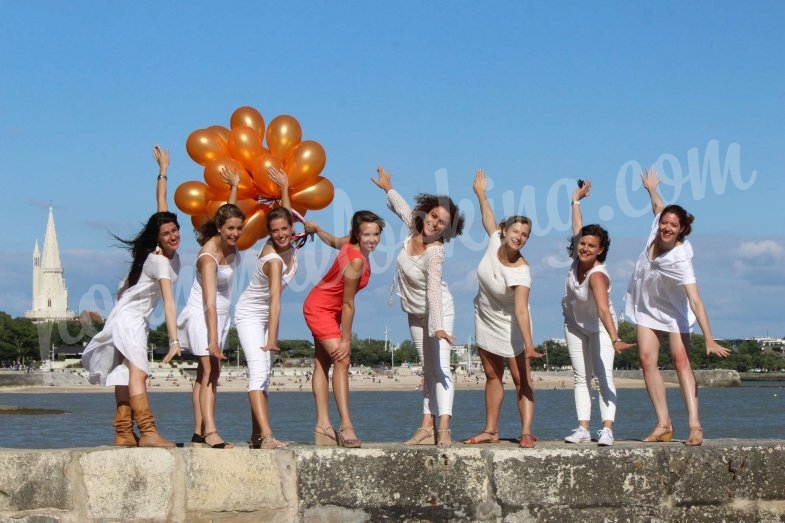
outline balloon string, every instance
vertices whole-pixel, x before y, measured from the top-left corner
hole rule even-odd
[[[301,233],[293,233],[290,243],[296,249],[300,249],[306,244],[309,239],[313,241],[314,233],[301,232]],[[259,197],[257,200],[258,203],[267,207],[268,211],[276,207],[281,205],[281,199]],[[290,211],[295,221],[296,222],[305,223],[305,218],[297,211],[291,208]]]

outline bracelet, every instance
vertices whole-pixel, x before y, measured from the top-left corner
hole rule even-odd
[[[614,344],[618,342],[622,342],[624,341],[619,338],[616,339],[611,342]]]
[[[576,205],[581,206],[580,201],[571,201],[571,205]]]
[[[167,180],[167,175],[163,174],[164,175],[160,174],[157,177],[158,180]]]
[[[179,345],[180,343],[178,339],[174,339],[169,341],[169,346],[175,345],[175,344]]]

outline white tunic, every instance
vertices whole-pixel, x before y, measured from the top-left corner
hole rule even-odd
[[[513,287],[521,285],[530,288],[532,280],[529,266],[509,267],[502,264],[498,257],[498,252],[502,242],[498,231],[490,235],[487,249],[477,268],[477,275],[479,283],[479,290],[474,300],[475,316],[475,333],[477,345],[487,351],[503,357],[514,357],[524,351],[524,342],[515,313],[515,292]]]
[[[197,356],[208,356],[208,336],[203,299],[202,276],[197,268],[188,302],[179,315],[177,322],[179,340],[182,349],[188,351]],[[217,266],[216,283],[216,302],[218,345],[222,349],[230,326],[230,311],[232,286],[235,270],[240,261],[239,253],[236,253],[232,264],[220,265],[213,255],[209,253],[201,253],[196,260],[203,256],[209,256],[215,260]]]
[[[695,283],[696,279],[692,265],[693,251],[690,243],[686,241],[654,259],[649,258],[649,248],[657,236],[660,217],[660,213],[655,217],[646,246],[639,257],[625,296],[625,313],[634,323],[659,331],[689,333],[695,321],[695,317],[689,305],[685,285]]]
[[[598,333],[603,327],[594,296],[588,281],[593,273],[601,273],[608,277],[609,282],[608,293],[608,300],[610,313],[616,325],[616,318],[610,296],[611,291],[610,280],[607,270],[606,265],[602,263],[590,269],[585,275],[583,282],[579,283],[577,277],[578,260],[575,260],[565,280],[565,290],[562,305],[565,323],[579,327],[587,333]]]
[[[137,283],[124,291],[110,313],[102,330],[89,343],[82,356],[82,366],[89,371],[89,379],[91,383],[100,383],[108,386],[121,385],[128,385],[129,373],[125,359],[149,375],[148,348],[149,320],[161,297],[160,279],[169,279],[174,287],[180,267],[180,258],[176,252],[171,260],[165,256],[158,254],[149,254],[144,262],[141,274]]]
[[[263,270],[265,264],[269,261],[275,259],[280,260],[283,265],[283,269],[281,286],[283,290],[293,278],[298,268],[298,263],[296,254],[292,248],[289,267],[279,254],[273,252],[258,258],[255,271],[248,286],[239,299],[235,306],[234,322],[238,329],[243,325],[248,325],[257,329],[262,328],[266,331],[266,325],[269,314],[270,291],[269,280]]]
[[[398,284],[398,294],[401,300],[401,307],[405,312],[421,317],[427,316],[429,335],[433,336],[437,330],[443,330],[443,315],[452,311],[453,305],[452,296],[446,283],[442,281],[442,272],[445,255],[444,247],[440,245],[432,245],[419,255],[408,255],[407,250],[412,237],[410,233],[406,238],[397,258]],[[412,210],[406,201],[393,189],[387,193],[389,208],[399,216],[412,233],[417,233],[412,218]]]

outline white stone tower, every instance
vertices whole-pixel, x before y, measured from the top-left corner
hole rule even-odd
[[[32,309],[25,312],[25,317],[29,318],[36,322],[42,322],[70,320],[75,318],[75,313],[68,309],[68,292],[65,284],[53,216],[53,210],[50,204],[48,220],[42,252],[39,252],[37,239],[33,254],[33,292]]]

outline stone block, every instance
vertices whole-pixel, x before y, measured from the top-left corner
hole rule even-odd
[[[0,512],[45,509],[71,510],[74,504],[72,486],[67,476],[67,468],[72,459],[69,451],[40,450],[36,451],[4,449],[0,454]]]
[[[298,492],[302,511],[325,505],[334,505],[354,509],[362,509],[371,516],[371,520],[433,520],[468,521],[475,520],[475,506],[488,500],[488,471],[486,459],[480,449],[459,447],[450,449],[422,448],[415,449],[392,444],[380,444],[359,449],[319,448],[298,450],[297,457]]]
[[[89,518],[125,520],[130,519],[142,519],[165,520],[169,514],[174,490],[174,475],[176,464],[172,451],[164,449],[142,448],[113,448],[108,450],[86,451],[79,460],[83,473],[83,482],[87,498],[86,507],[86,514]]]

